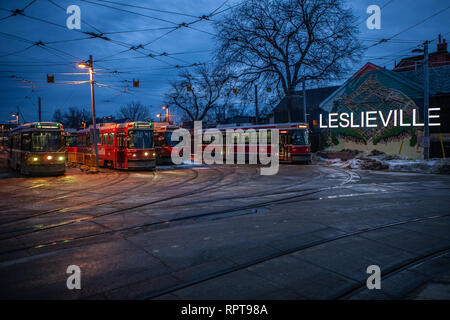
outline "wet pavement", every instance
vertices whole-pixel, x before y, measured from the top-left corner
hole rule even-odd
[[[276,176],[261,176],[257,166],[224,166],[167,166],[146,172],[115,171],[103,169],[97,174],[88,174],[76,168],[67,169],[65,176],[26,178],[3,171],[0,179],[0,297],[36,299],[346,299],[449,299],[450,241],[450,175],[441,175],[348,170],[314,165],[282,165]],[[381,289],[367,290],[367,266],[378,265],[381,271]],[[69,265],[79,266],[81,273],[81,290],[69,290],[66,285]]]

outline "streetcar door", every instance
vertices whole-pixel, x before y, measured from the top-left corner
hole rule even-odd
[[[279,160],[282,161],[288,161],[289,159],[290,154],[289,153],[289,146],[288,148],[289,142],[289,138],[288,131],[280,131],[279,142]]]
[[[126,137],[123,133],[119,133],[116,140],[116,147],[117,151],[116,154],[116,158],[117,168],[125,168],[126,163]]]

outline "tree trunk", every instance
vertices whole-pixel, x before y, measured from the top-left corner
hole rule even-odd
[[[290,88],[286,96],[287,111],[288,117],[288,122],[289,124],[292,120],[292,111],[294,107],[294,102],[295,90],[292,88]]]

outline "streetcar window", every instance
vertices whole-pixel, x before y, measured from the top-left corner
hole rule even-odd
[[[152,148],[153,146],[153,132],[148,130],[133,130],[129,132],[129,148],[138,148],[136,149]]]
[[[309,143],[307,130],[293,130],[291,136],[291,144],[294,145],[308,145]]]
[[[19,149],[19,138],[18,134],[15,134],[12,138],[12,148],[15,149]]]
[[[50,152],[54,151],[58,151],[61,147],[61,136],[60,132],[34,132],[32,135],[32,150],[35,151],[50,151]]]
[[[78,140],[77,136],[76,136],[68,135],[70,136],[66,136],[65,145],[68,147],[76,147],[77,145],[77,140]]]
[[[26,133],[22,134],[22,150],[26,151],[30,151],[31,149],[31,138],[30,133]]]
[[[267,130],[265,134],[266,134],[266,143],[269,144],[271,143],[271,131],[269,130]],[[260,142],[262,142],[262,138],[264,134],[264,131],[260,131],[258,132],[259,136]]]
[[[242,133],[240,136],[240,143],[243,144],[248,144],[249,142],[249,137],[248,133]]]
[[[114,133],[110,133],[109,136],[108,145],[112,146],[114,141]]]
[[[172,141],[172,133],[174,132],[167,132],[166,130],[165,135],[165,141],[167,146],[172,147],[173,147],[180,142],[183,141],[183,137],[181,136],[180,135],[179,141]]]
[[[108,134],[106,133],[104,133],[103,136],[102,141],[102,145],[107,145]]]
[[[250,135],[250,142],[253,144],[257,144],[258,142],[258,136],[256,132],[251,132]]]
[[[238,139],[239,135],[238,133],[233,133],[233,138],[234,144],[237,144],[238,143]]]

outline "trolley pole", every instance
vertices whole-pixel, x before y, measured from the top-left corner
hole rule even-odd
[[[91,92],[92,115],[93,127],[94,127],[93,140],[96,159],[96,168],[98,169],[99,165],[98,164],[98,156],[97,135],[96,121],[95,104],[94,90],[93,69],[93,61],[92,54],[91,56],[90,54],[88,63],[89,67],[90,82]]]
[[[429,82],[428,53],[428,41],[425,41],[424,44],[424,159],[427,160],[429,159],[429,150],[430,146],[429,129]]]

